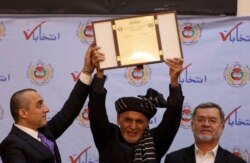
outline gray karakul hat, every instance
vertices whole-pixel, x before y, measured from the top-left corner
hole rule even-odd
[[[119,98],[115,103],[116,110],[118,114],[128,111],[135,111],[139,112],[143,114],[148,118],[150,119],[155,115],[157,110],[155,106],[150,100],[134,97],[121,97],[123,98]]]

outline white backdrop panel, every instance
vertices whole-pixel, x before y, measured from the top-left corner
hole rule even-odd
[[[193,138],[190,126],[190,119],[193,108],[201,102],[211,101],[220,104],[224,110],[227,117],[224,134],[221,139],[221,145],[235,154],[239,151],[240,156],[249,161],[250,142],[247,140],[250,136],[250,107],[249,94],[250,90],[249,81],[249,66],[250,58],[249,54],[250,40],[250,17],[203,17],[179,16],[178,20],[184,57],[184,66],[186,67],[181,75],[180,79],[185,97],[184,108],[187,112],[183,113],[183,119],[176,137],[169,152],[185,147],[193,143]],[[0,131],[1,142],[9,132],[13,122],[9,109],[9,101],[12,94],[17,90],[29,87],[36,89],[41,93],[50,109],[48,116],[50,118],[61,108],[68,96],[82,67],[84,55],[89,43],[93,41],[93,31],[90,23],[97,20],[113,18],[109,16],[100,17],[83,15],[62,17],[50,16],[36,16],[22,17],[0,16],[0,23]],[[151,87],[168,96],[168,67],[163,63],[145,65],[143,72],[134,70],[134,67],[124,68],[106,71],[108,78],[105,86],[108,90],[107,103],[108,114],[111,122],[116,122],[116,113],[114,107],[115,100],[122,96],[131,96],[144,95],[147,89]],[[87,101],[81,113],[67,131],[57,141],[61,154],[64,163],[98,163],[98,154],[92,139],[87,113]],[[38,67],[46,69],[48,76],[44,76],[39,80],[32,75],[31,71]],[[165,109],[160,109],[151,122],[151,127],[157,126]]]

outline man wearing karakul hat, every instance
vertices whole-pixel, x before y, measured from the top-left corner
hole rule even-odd
[[[167,101],[164,99],[163,95],[152,89],[148,89],[145,96],[133,97],[123,97],[118,99],[115,103],[117,114],[117,121],[118,125],[109,122],[106,110],[105,103],[107,91],[104,87],[105,77],[103,70],[98,70],[92,82],[91,92],[89,98],[89,105],[90,113],[89,111],[90,124],[95,144],[99,153],[99,163],[159,163],[169,148],[178,130],[181,118],[182,108],[184,97],[182,94],[181,86],[178,82],[178,79],[183,67],[183,60],[179,58],[175,58],[173,59],[166,59],[165,62],[170,68],[169,73],[170,77],[169,94]],[[155,128],[149,129],[149,121],[155,114],[157,110],[156,108],[167,108],[159,125]],[[96,66],[98,64],[97,60],[104,59],[105,57],[103,53],[96,51],[93,62]]]

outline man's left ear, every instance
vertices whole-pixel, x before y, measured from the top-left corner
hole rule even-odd
[[[22,117],[24,120],[27,116],[27,111],[25,109],[21,108],[20,110],[19,108],[19,112],[18,110],[20,117]]]

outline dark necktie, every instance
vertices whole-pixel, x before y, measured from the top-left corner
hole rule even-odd
[[[39,132],[38,136],[41,140],[42,143],[48,148],[49,148],[52,153],[55,159],[55,153],[54,149],[55,143],[46,137],[44,134],[40,133]]]

